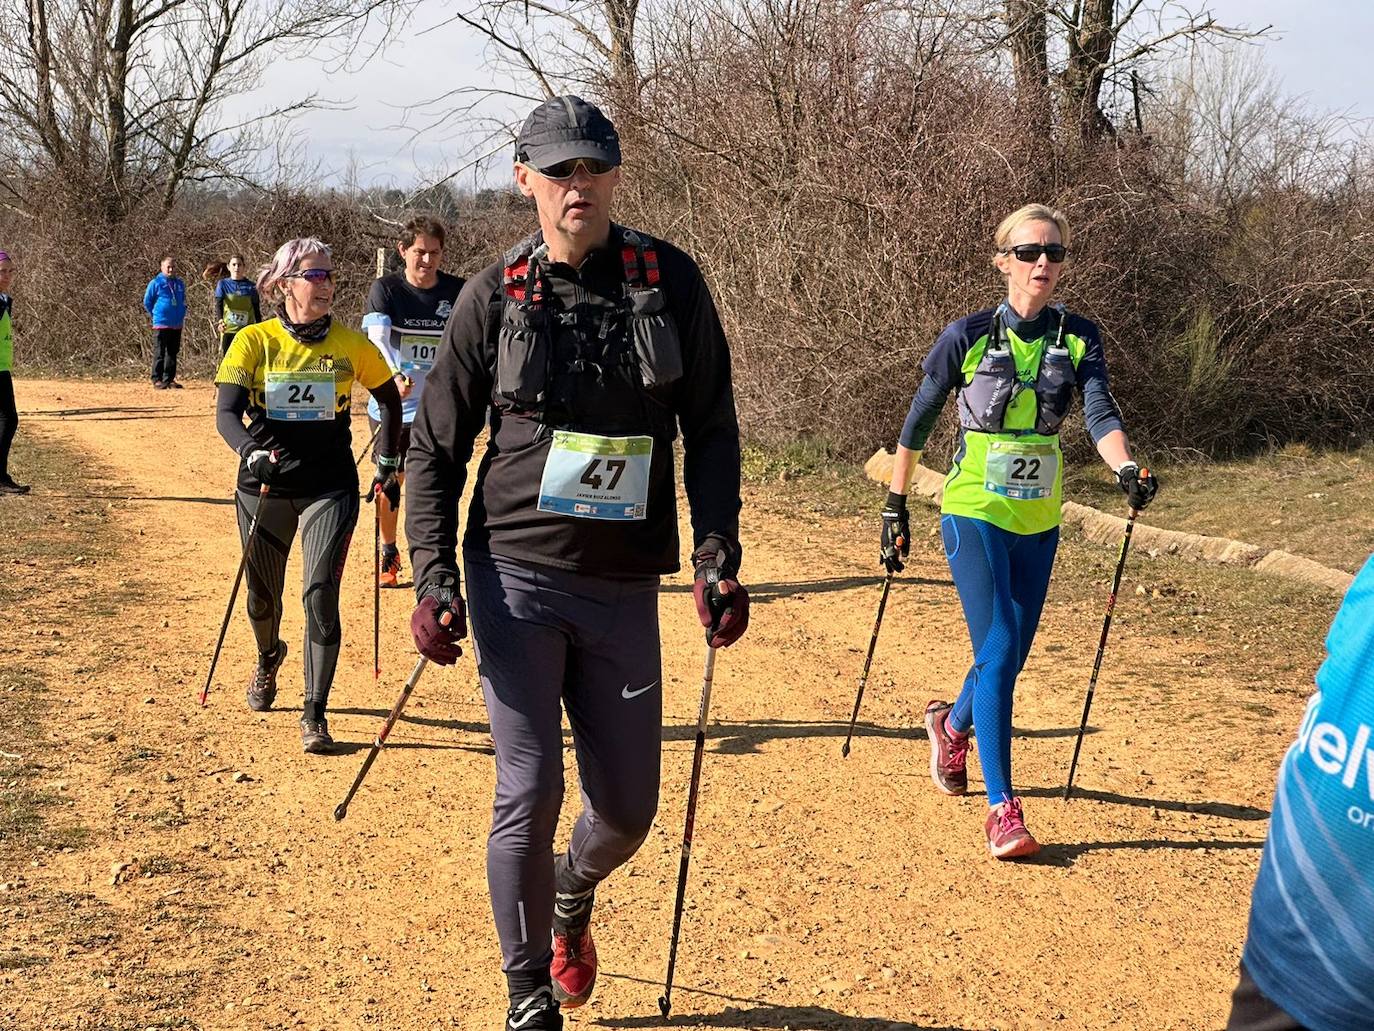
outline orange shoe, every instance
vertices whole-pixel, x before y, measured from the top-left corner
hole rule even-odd
[[[401,564],[398,550],[394,546],[384,546],[380,557],[379,586],[387,588],[395,588],[399,586],[399,577],[401,569]]]

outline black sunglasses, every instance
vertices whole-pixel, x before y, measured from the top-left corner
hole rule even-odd
[[[334,270],[326,269],[312,268],[285,275],[280,278],[287,279],[301,278],[312,284],[326,281],[333,282],[335,275]]]
[[[1019,261],[1026,263],[1032,263],[1037,262],[1042,254],[1046,256],[1051,263],[1062,263],[1068,255],[1068,249],[1063,244],[1043,244],[1028,243],[1002,249],[1000,253],[1005,254],[1010,253]]]
[[[591,158],[580,157],[554,163],[545,167],[529,165],[541,175],[551,180],[566,180],[572,178],[580,165],[590,176],[602,176],[614,170],[618,166],[612,162]]]

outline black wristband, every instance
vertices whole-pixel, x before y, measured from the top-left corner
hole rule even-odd
[[[889,491],[884,507],[884,512],[889,510],[900,513],[905,513],[907,509],[907,495]]]

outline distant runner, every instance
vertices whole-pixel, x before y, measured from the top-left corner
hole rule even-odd
[[[8,464],[10,450],[17,431],[18,415],[12,380],[13,350],[12,299],[10,295],[15,269],[13,260],[7,252],[0,250],[0,494],[17,495],[27,494],[31,487],[16,482],[11,477]]]
[[[411,429],[427,377],[437,354],[440,338],[465,280],[441,271],[446,234],[443,223],[431,217],[414,217],[403,228],[396,246],[405,263],[405,270],[374,281],[369,294],[362,327],[382,352],[395,375],[403,402],[403,425],[400,447],[400,481],[404,484],[405,457],[409,446]],[[401,565],[397,542],[398,509],[383,497],[379,509],[381,547],[379,582],[383,587],[398,587]],[[368,404],[369,423],[375,432],[379,424],[380,412],[375,397]]]
[[[610,222],[622,155],[616,131],[600,110],[575,96],[550,99],[530,113],[517,137],[515,178],[522,193],[536,200],[540,229],[466,284],[450,319],[415,421],[409,460],[407,529],[419,601],[410,624],[419,651],[438,663],[454,663],[467,628],[457,560],[458,504],[476,437],[491,405],[490,439],[480,467],[462,545],[477,664],[496,748],[497,786],[486,868],[510,1001],[509,1031],[548,1031],[562,1027],[560,1008],[582,1005],[592,993],[598,966],[590,926],[594,889],[642,845],[657,811],[662,723],[662,677],[658,615],[659,577],[679,568],[673,441],[681,428],[686,492],[692,515],[695,607],[715,646],[732,644],[748,626],[748,594],[739,584],[740,451],[727,342],[697,264],[675,246]],[[553,844],[563,797],[562,707],[571,723],[584,805],[566,850],[554,855]]]
[[[907,492],[923,446],[951,391],[956,393],[961,431],[959,448],[944,487],[941,526],[945,552],[964,611],[975,657],[956,701],[931,700],[924,715],[931,746],[931,775],[937,789],[950,796],[966,793],[969,735],[974,728],[990,807],[984,826],[991,855],[1003,859],[1032,855],[1041,848],[1025,826],[1022,805],[1011,786],[1012,694],[1036,633],[1058,543],[1061,516],[1062,462],[1058,432],[1077,390],[1082,398],[1087,428],[1132,508],[1145,508],[1159,484],[1132,460],[1119,410],[1110,392],[1099,330],[1092,322],[1049,303],[1068,254],[1069,227],[1062,213],[1034,203],[1011,213],[996,230],[994,265],[1006,279],[1008,296],[1000,305],[964,317],[944,329],[923,364],[925,373],[901,432],[888,499],[882,513],[881,558],[888,571],[899,572],[909,551]]]
[[[151,321],[154,337],[154,354],[151,373],[153,387],[157,389],[178,388],[182,386],[176,379],[177,363],[187,309],[185,282],[176,275],[175,259],[169,254],[164,254],[160,262],[160,272],[148,283],[143,300],[143,306]]]
[[[1247,937],[1227,1031],[1366,1031],[1374,1025],[1374,776],[1374,561],[1372,557],[1357,575],[1335,617],[1326,640],[1327,658],[1316,674],[1317,691],[1310,699],[1295,742],[1281,762],[1268,837],[1254,890]]]
[[[382,428],[370,498],[379,490],[396,497],[401,403],[389,369],[374,346],[361,333],[331,319],[335,285],[330,249],[316,238],[301,238],[283,244],[257,282],[262,296],[279,304],[277,317],[239,331],[217,372],[219,433],[241,457],[237,483],[238,521],[245,542],[254,512],[260,520],[247,567],[247,608],[258,646],[259,662],[246,690],[249,708],[270,711],[277,692],[277,675],[288,649],[279,638],[285,570],[291,543],[299,527],[304,554],[305,694],[300,736],[304,752],[327,753],[334,747],[325,715],[340,646],[339,589],[352,532],[359,514],[358,481],[350,434],[351,391],[356,379],[381,403]],[[259,498],[263,483],[270,493]]]
[[[226,354],[236,334],[243,328],[262,321],[259,295],[256,285],[246,274],[247,264],[242,255],[234,254],[226,265],[228,275],[218,281],[215,288],[216,316],[221,334],[222,354]]]

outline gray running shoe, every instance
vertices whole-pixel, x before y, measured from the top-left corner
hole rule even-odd
[[[330,754],[334,747],[334,741],[328,730],[327,720],[322,718],[317,720],[302,718],[300,722],[301,732],[301,741],[304,752],[314,754]]]
[[[286,656],[287,647],[284,641],[279,640],[273,652],[259,655],[258,664],[246,690],[247,701],[250,709],[259,712],[271,711],[277,692],[277,673]]]

